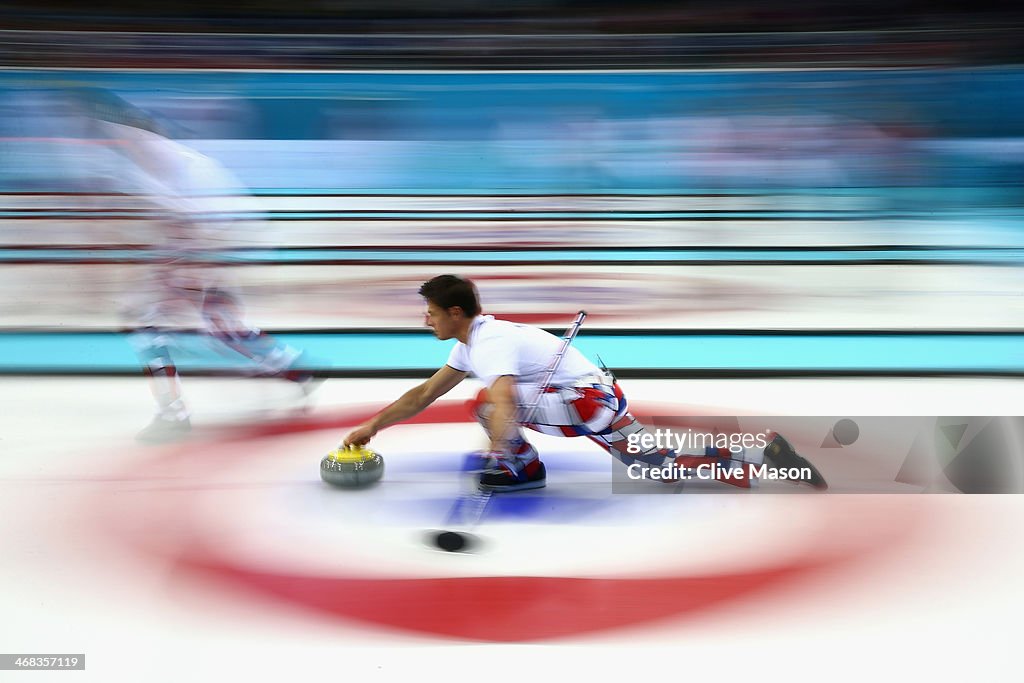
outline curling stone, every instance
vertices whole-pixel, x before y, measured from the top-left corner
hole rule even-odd
[[[384,462],[382,457],[379,453],[364,447],[340,447],[323,457],[320,464],[320,473],[322,480],[334,486],[349,488],[360,488],[368,486],[380,480],[384,473]]]

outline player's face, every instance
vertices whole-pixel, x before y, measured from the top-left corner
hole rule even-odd
[[[425,324],[432,329],[436,337],[441,340],[446,340],[453,337],[455,330],[455,320],[449,311],[442,308],[431,302],[428,302],[425,317]]]

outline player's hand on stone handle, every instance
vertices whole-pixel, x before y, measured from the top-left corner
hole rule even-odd
[[[357,447],[366,445],[378,431],[374,426],[368,423],[364,423],[351,431],[342,441],[342,447],[356,446]]]

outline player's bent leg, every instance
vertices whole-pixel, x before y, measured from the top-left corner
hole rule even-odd
[[[619,414],[625,410],[625,399],[606,375],[585,378],[572,387],[550,387],[541,395],[529,423],[519,423],[537,432],[564,437],[586,436],[603,429]],[[542,487],[546,481],[546,469],[534,449],[519,428],[510,441],[510,456],[498,459],[498,466],[482,473],[480,483],[481,488],[499,491],[508,491]],[[470,410],[490,434],[489,420],[493,407],[484,388],[469,404]],[[531,393],[532,387],[520,389],[520,395]]]
[[[509,438],[509,453],[495,457],[493,462],[483,468],[478,483],[481,489],[499,492],[507,492],[543,488],[546,484],[546,469],[536,450],[525,438],[521,429],[517,428],[514,435]],[[491,416],[493,412],[493,404],[489,401],[487,389],[482,389],[469,404],[471,412],[490,437],[492,433]]]

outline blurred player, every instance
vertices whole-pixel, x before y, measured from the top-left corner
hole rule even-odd
[[[243,201],[247,193],[239,181],[218,162],[167,137],[153,117],[110,92],[90,89],[74,91],[76,106],[84,113],[95,136],[130,163],[116,190],[145,197],[156,211],[154,247],[160,256],[142,288],[140,303],[134,307],[136,330],[132,340],[151,382],[158,409],[153,420],[136,438],[145,442],[163,442],[184,436],[191,430],[190,413],[183,397],[180,380],[171,352],[182,339],[181,327],[192,326],[206,339],[248,359],[252,376],[276,376],[296,383],[307,395],[315,383],[310,373],[299,368],[301,352],[244,323],[240,300],[203,258],[222,244],[246,208]]]
[[[551,360],[561,345],[561,339],[535,327],[498,320],[482,313],[476,288],[472,282],[452,275],[441,275],[423,284],[419,291],[427,303],[426,323],[440,340],[457,339],[447,362],[429,380],[410,390],[385,409],[344,437],[343,445],[365,445],[379,430],[413,417],[472,374],[486,384],[473,403],[475,415],[490,437],[489,448],[481,456],[495,461],[498,465],[482,472],[479,487],[496,491],[512,491],[545,487],[547,473],[537,451],[526,441],[521,426],[555,436],[586,436],[624,463],[660,467],[673,463],[681,467],[695,467],[710,460],[721,461],[722,453],[681,455],[666,448],[651,447],[632,454],[626,448],[646,429],[628,412],[627,401],[617,381],[608,373],[587,360],[580,351],[570,346],[528,424],[519,419],[523,405],[536,395]],[[746,457],[741,463],[758,464],[766,458],[778,467],[808,467],[812,477],[805,482],[817,488],[828,488],[823,476],[779,435],[775,435],[762,454]]]

